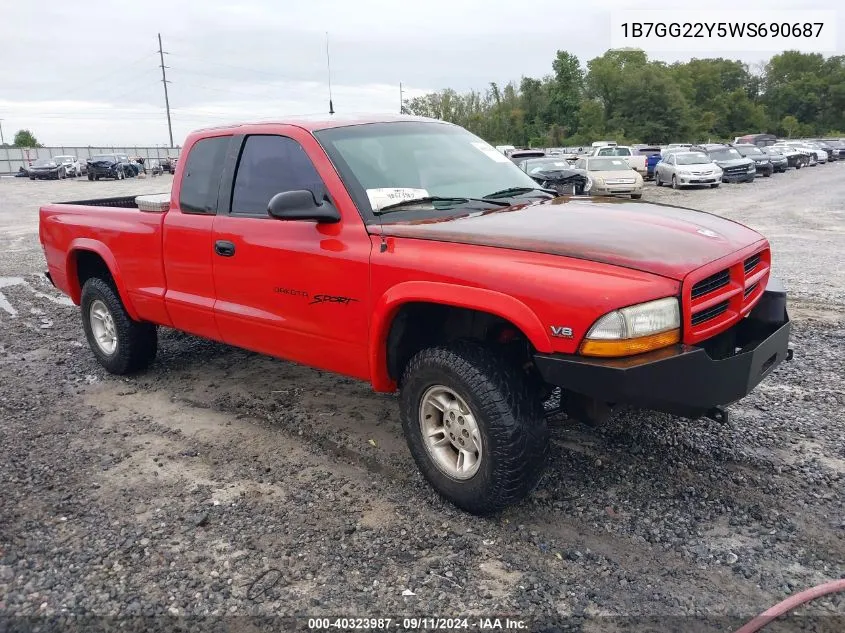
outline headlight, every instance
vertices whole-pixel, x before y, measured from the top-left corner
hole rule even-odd
[[[601,177],[593,177],[593,180],[595,184],[600,185],[600,186],[605,184],[605,182],[603,178]]]
[[[606,357],[630,356],[675,344],[680,341],[680,310],[677,298],[668,297],[636,305],[611,312],[598,319],[590,329],[580,347],[579,351],[582,355]]]

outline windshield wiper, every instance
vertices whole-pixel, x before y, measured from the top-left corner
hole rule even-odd
[[[483,197],[486,200],[497,198],[511,197],[536,191],[546,193],[554,197],[557,196],[557,192],[547,189],[536,187],[511,187],[494,192]]]
[[[401,208],[402,207],[411,206],[422,203],[437,202],[448,202],[456,204],[465,204],[471,202],[481,202],[487,204],[492,204],[500,206],[509,206],[509,203],[481,198],[429,196],[425,197],[404,200],[400,202],[388,205],[383,207],[378,210],[374,211],[374,214],[379,215],[387,211]]]

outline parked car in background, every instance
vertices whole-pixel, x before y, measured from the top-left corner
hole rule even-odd
[[[647,162],[646,155],[640,153],[630,146],[624,146],[614,145],[608,146],[594,147],[588,156],[601,157],[620,157],[624,158],[631,168],[638,172],[644,178],[647,174]]]
[[[761,149],[755,145],[747,144],[735,144],[733,146],[741,155],[754,161],[757,173],[761,174],[765,177],[770,177],[774,172],[774,167],[767,154],[761,151]]]
[[[811,141],[812,146],[821,148],[827,153],[827,157],[828,161],[838,161],[840,157],[839,154],[839,150],[829,143],[825,141],[815,139]]]
[[[839,139],[821,139],[826,143],[836,150],[840,159],[845,159],[845,142]]]
[[[82,175],[82,170],[80,162],[76,156],[68,155],[61,155],[59,156],[54,156],[53,160],[62,165],[65,169],[67,176],[72,177],[76,177]]]
[[[721,182],[723,172],[721,168],[710,159],[706,153],[688,151],[686,152],[673,152],[658,164],[655,170],[655,184],[660,187],[663,183],[670,184],[674,190],[685,186],[706,185],[714,188],[718,187]]]
[[[787,144],[782,141],[770,147],[772,147],[783,153],[792,161],[796,162],[796,169],[816,164],[816,154],[808,148],[803,148]],[[800,160],[795,157],[795,153],[800,156]]]
[[[149,173],[154,176],[162,175],[164,170],[163,169],[160,160],[152,159],[147,162],[146,167]]]
[[[166,158],[161,159],[161,164],[163,171],[171,174],[175,172],[176,160],[169,157],[164,157]]]
[[[588,180],[583,192],[592,195],[628,195],[635,200],[641,198],[644,182],[642,176],[628,164],[624,157],[608,156],[590,156],[579,159],[575,164],[575,168],[582,171]]]
[[[753,182],[757,172],[756,165],[754,161],[741,155],[736,149],[724,144],[703,144],[692,146],[692,150],[705,153],[711,161],[723,169],[722,182]]]
[[[754,145],[758,147],[770,146],[777,142],[777,138],[775,135],[766,133],[761,133],[757,134],[750,134],[735,138],[734,144],[747,144]]]
[[[808,164],[813,167],[819,164],[825,164],[827,161],[827,152],[821,148],[812,146],[811,144],[805,141],[795,141],[789,140],[787,141],[782,141],[782,143],[806,152],[810,155],[811,159]]]
[[[58,162],[55,158],[38,158],[30,166],[28,170],[28,175],[31,180],[40,179],[65,179],[67,175],[66,167]]]
[[[666,149],[682,149],[689,150],[692,146],[692,144],[686,143],[671,143],[667,145]]]
[[[531,158],[520,161],[517,165],[544,188],[552,190],[561,195],[574,194],[578,195],[583,194],[588,179],[583,170],[574,168],[572,164],[559,157],[544,157],[542,158]]]
[[[88,167],[88,180],[98,180],[102,178],[123,179],[128,176],[135,176],[134,171],[129,166],[128,157],[124,163],[119,154],[102,154],[93,156],[87,161]]]
[[[661,148],[657,146],[638,146],[634,148],[638,154],[646,157],[646,172],[644,176],[645,180],[650,180],[654,178],[654,171],[655,167],[662,157],[661,154]]]
[[[764,153],[772,164],[774,172],[779,173],[785,172],[790,165],[787,156],[778,149],[772,146],[763,146],[758,148]]]

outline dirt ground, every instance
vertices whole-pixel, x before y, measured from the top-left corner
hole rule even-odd
[[[647,185],[645,199],[701,209],[744,222],[771,238],[775,272],[789,289],[795,356],[731,410],[731,422],[691,421],[645,412],[624,414],[600,430],[562,423],[554,428],[550,471],[530,500],[493,519],[475,519],[442,502],[419,477],[402,437],[395,396],[373,394],[368,385],[174,332],[161,331],[158,359],[147,373],[126,380],[104,373],[87,347],[77,310],[41,276],[45,266],[37,235],[38,207],[43,203],[115,195],[169,191],[171,176],[117,182],[0,180],[0,622],[66,625],[71,614],[102,619],[144,616],[147,630],[166,629],[178,619],[220,616],[243,625],[250,616],[268,616],[275,630],[307,629],[307,620],[283,621],[280,616],[386,617],[403,618],[470,616],[469,629],[480,630],[478,617],[511,617],[535,631],[733,631],[753,616],[798,590],[845,576],[845,371],[842,359],[845,336],[845,161],[712,190],[674,191]],[[768,631],[845,630],[845,596],[816,601],[802,613],[818,616],[813,630],[807,618],[769,627]]]

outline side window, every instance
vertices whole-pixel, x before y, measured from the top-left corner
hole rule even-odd
[[[310,159],[297,141],[287,137],[268,135],[254,135],[248,137],[241,153],[234,184],[231,211],[232,215],[267,215],[268,203],[276,194],[289,191],[302,190],[310,190],[317,201],[322,200],[327,192],[320,176]]]
[[[217,203],[218,189],[222,176],[226,152],[231,139],[230,135],[203,139],[194,144],[188,155],[182,177],[179,204],[182,212],[192,214],[207,214],[212,215],[217,212]]]
[[[612,148],[603,148],[605,149],[600,149],[597,155],[600,156],[608,156],[613,155],[614,151]]]

